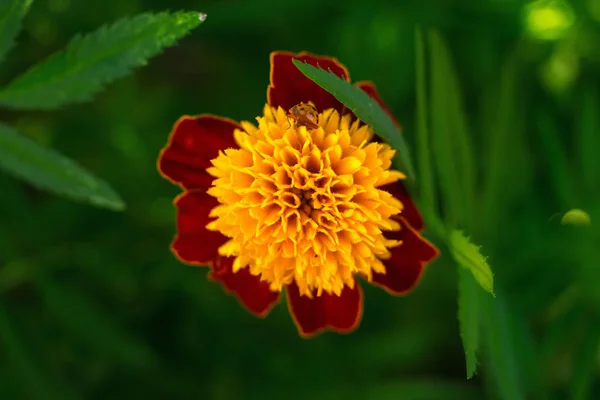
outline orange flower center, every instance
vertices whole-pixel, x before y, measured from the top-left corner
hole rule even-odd
[[[268,282],[272,290],[280,291],[286,285],[296,281],[302,295],[321,295],[323,291],[339,295],[345,285],[354,286],[356,273],[370,280],[373,272],[386,273],[381,260],[390,257],[389,249],[401,243],[384,238],[383,230],[400,230],[399,224],[390,218],[403,210],[401,202],[379,187],[404,178],[403,174],[390,168],[394,150],[387,145],[370,141],[373,135],[372,128],[330,109],[318,114],[318,123],[307,126],[288,116],[284,110],[266,105],[263,117],[257,117],[258,126],[242,121],[243,130],[236,130],[234,135],[240,149],[228,149],[213,160],[208,172],[216,178],[208,192],[221,203],[210,212],[215,219],[207,227],[230,238],[219,250],[220,255],[235,257],[234,272],[244,268]]]

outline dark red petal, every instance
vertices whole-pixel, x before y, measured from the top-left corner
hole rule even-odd
[[[210,279],[220,282],[223,286],[226,292],[233,295],[250,311],[254,314],[260,317],[265,317],[280,298],[280,292],[271,291],[268,283],[261,281],[259,277],[251,274],[246,267],[234,273],[232,268],[235,257],[218,258],[213,266],[213,270],[209,274]]]
[[[215,198],[202,191],[191,191],[182,194],[176,198],[174,203],[177,208],[177,234],[171,246],[173,253],[184,263],[195,265],[207,265],[218,257],[218,248],[227,241],[227,237],[218,232],[210,231],[206,229],[206,225],[211,221],[209,214],[212,209],[219,204]]]
[[[319,66],[326,71],[329,70],[349,82],[349,73],[344,65],[339,62],[335,57],[319,56],[304,52],[295,54],[288,52],[273,52],[270,56],[271,67],[270,78],[270,84],[267,91],[268,104],[275,107],[280,106],[286,111],[298,103],[312,101],[319,112],[329,108],[334,108],[342,113],[345,108],[335,97],[310,80],[297,69],[292,60],[297,59],[315,66]]]
[[[400,215],[407,220],[411,227],[418,231],[422,231],[424,227],[423,221],[421,216],[407,189],[402,181],[399,181],[379,187],[379,189],[390,193],[397,199],[401,201],[404,207]]]
[[[370,97],[378,103],[380,107],[384,110],[393,121],[400,130],[403,130],[397,119],[384,102],[378,92],[374,83],[369,81],[360,81],[354,85],[359,88],[365,92]]]
[[[176,122],[170,135],[167,146],[162,150],[157,163],[158,169],[163,176],[175,183],[179,184],[186,189],[206,189],[210,187],[214,178],[204,170],[211,166],[210,160],[217,157],[219,150],[238,147],[234,140],[233,135],[234,130],[240,126],[230,119],[209,115],[201,115],[195,117],[183,116]]]
[[[288,286],[287,291],[288,307],[301,336],[306,337],[310,337],[323,331],[329,329],[341,333],[348,333],[356,329],[360,322],[363,310],[362,291],[357,281],[354,288],[344,287],[340,296],[331,295],[324,292],[321,296],[314,295],[312,299],[306,296],[301,296],[298,287],[295,282]]]
[[[439,253],[436,247],[418,234],[403,217],[398,219],[403,228],[397,232],[386,232],[385,236],[390,239],[400,240],[403,242],[401,245],[391,249],[391,258],[387,260],[382,260],[386,268],[386,274],[374,273],[372,283],[382,287],[392,294],[404,294],[411,290],[417,283],[426,265],[437,257]]]

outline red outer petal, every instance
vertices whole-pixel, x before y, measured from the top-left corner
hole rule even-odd
[[[179,260],[185,263],[195,265],[205,265],[210,263],[218,257],[218,248],[227,241],[227,237],[218,232],[210,231],[206,229],[206,225],[211,221],[209,214],[212,209],[219,204],[215,198],[202,191],[192,191],[183,193],[176,198],[174,203],[178,210],[177,217],[177,234],[171,246],[173,252]]]
[[[379,187],[380,190],[386,191],[402,202],[404,207],[400,215],[402,217],[406,219],[410,226],[418,231],[422,231],[424,227],[423,221],[421,215],[402,181],[399,181]]]
[[[261,281],[259,277],[254,275],[250,274],[248,268],[244,268],[235,273],[232,270],[234,257],[218,258],[209,274],[209,279],[220,282],[223,286],[226,292],[233,295],[251,312],[259,317],[265,317],[278,302],[280,298],[280,292],[271,291],[268,283]]]
[[[157,164],[158,169],[162,176],[186,189],[206,189],[210,187],[214,178],[204,170],[211,166],[210,160],[217,157],[219,150],[238,147],[233,137],[234,129],[241,127],[234,121],[226,118],[211,115],[200,115],[195,117],[189,116],[183,116],[175,124],[169,138],[167,146],[161,151]]]
[[[301,296],[295,282],[288,286],[287,290],[288,308],[301,336],[307,338],[311,337],[328,329],[341,333],[349,333],[356,329],[361,321],[363,309],[363,298],[361,286],[356,282],[354,289],[345,286],[340,296],[337,296],[324,293],[320,296],[314,296],[312,299],[306,296]]]
[[[360,81],[354,85],[362,90],[380,105],[380,107],[384,110],[397,126],[399,130],[402,130],[402,127],[394,115],[387,106],[382,99],[378,92],[374,83],[369,81]]]
[[[293,63],[291,59],[297,59],[315,66],[319,66],[325,70],[329,70],[349,82],[349,73],[345,66],[335,58],[315,55],[305,52],[295,54],[288,52],[272,52],[270,56],[271,67],[270,78],[270,84],[267,91],[268,104],[275,107],[280,106],[286,111],[298,103],[312,101],[319,112],[329,108],[333,108],[341,112],[345,110],[344,106],[331,95],[300,72]]]
[[[374,273],[372,283],[382,287],[388,292],[395,295],[404,294],[408,292],[417,284],[426,264],[432,261],[438,256],[439,252],[435,246],[420,236],[418,232],[410,226],[404,218],[400,217],[399,220],[403,228],[397,232],[386,232],[386,237],[392,239],[404,241],[400,246],[391,249],[391,258],[387,260],[382,260],[386,268],[386,274]]]

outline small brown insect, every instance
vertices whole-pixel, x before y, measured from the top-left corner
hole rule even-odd
[[[306,126],[307,128],[314,129],[318,127],[318,113],[315,107],[309,104],[301,102],[293,107],[288,111],[288,117],[294,120],[297,126]]]

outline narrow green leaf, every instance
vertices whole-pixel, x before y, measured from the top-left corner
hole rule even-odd
[[[585,330],[583,340],[575,353],[572,374],[571,400],[583,400],[590,399],[591,389],[594,382],[597,366],[596,362],[598,350],[600,343],[600,319],[596,316],[589,319],[588,329]]]
[[[305,75],[328,92],[332,94],[335,98],[347,107],[362,121],[366,124],[372,127],[375,132],[389,143],[399,154],[399,161],[400,165],[399,170],[406,174],[408,179],[415,181],[415,174],[408,148],[402,135],[390,117],[382,110],[380,106],[363,91],[332,73],[297,60],[293,60],[296,67]]]
[[[471,380],[477,369],[477,358],[476,354],[479,346],[479,329],[480,325],[479,316],[480,290],[472,275],[464,268],[460,266],[458,268],[459,277],[458,288],[459,292],[458,301],[458,318],[460,327],[460,331],[466,358],[466,370],[467,378]]]
[[[431,153],[429,138],[427,101],[426,75],[427,76],[424,44],[421,29],[416,29],[416,96],[417,100],[416,133],[416,140],[418,157],[419,189],[419,198],[421,208],[425,214],[432,214],[435,212],[437,201],[434,183],[435,179],[432,166]]]
[[[15,45],[15,39],[21,28],[21,22],[28,10],[33,0],[0,0],[0,64],[8,52]]]
[[[451,255],[458,264],[471,271],[475,279],[484,290],[494,295],[494,285],[493,274],[489,265],[485,257],[480,252],[480,248],[469,241],[469,238],[465,237],[462,231],[452,230],[449,235],[449,239],[448,244]]]
[[[87,101],[106,84],[131,72],[132,68],[145,65],[148,59],[160,53],[162,49],[170,46],[202,22],[205,15],[194,12],[179,12],[171,14],[164,12],[157,14],[142,14],[130,19],[122,19],[111,25],[102,27],[94,32],[84,36],[76,36],[69,44],[66,49],[52,56],[43,63],[36,65],[13,81],[0,92],[0,104],[13,108],[32,109],[50,109],[71,103]]]
[[[20,336],[14,320],[9,314],[2,304],[0,304],[0,347],[4,358],[2,363],[8,363],[16,378],[20,380],[20,386],[23,390],[22,395],[28,394],[27,398],[40,399],[45,399],[56,398],[56,392],[52,385],[46,378],[44,372],[39,369],[39,363],[26,347]]]
[[[484,318],[483,331],[485,339],[486,370],[487,370],[500,400],[524,400],[525,396],[520,379],[519,355],[516,351],[511,332],[512,327],[510,313],[514,310],[509,310],[504,297],[499,293],[495,300],[488,296],[482,298],[483,307],[481,314]]]
[[[106,312],[97,304],[89,294],[69,286],[55,284],[46,278],[38,278],[38,287],[47,308],[46,312],[62,324],[72,335],[91,348],[101,354],[105,353],[127,366],[139,366],[154,362],[155,358],[150,349],[138,341],[124,329]]]
[[[537,114],[537,123],[539,142],[547,157],[547,161],[546,166],[553,178],[552,181],[555,186],[555,190],[564,207],[573,207],[577,202],[577,197],[573,180],[574,175],[567,160],[567,154],[560,140],[560,134],[553,118],[546,110],[540,109]]]
[[[587,85],[583,91],[583,95],[580,118],[578,120],[579,126],[577,140],[580,179],[583,184],[584,193],[590,197],[594,190],[598,190],[600,179],[600,164],[598,161],[598,150],[600,147],[599,131],[600,133],[600,118],[598,112],[600,109],[600,101],[598,97],[597,85]]]
[[[449,49],[440,34],[435,31],[430,31],[428,37],[430,52],[430,99],[432,143],[440,186],[444,195],[446,216],[452,226],[458,223],[465,225],[470,216],[475,192],[475,178],[474,157],[470,140],[459,87],[459,80],[455,71]]]
[[[118,194],[105,182],[95,177],[73,162],[53,150],[41,147],[30,139],[19,134],[10,127],[0,123],[0,167],[35,186],[76,200],[85,201],[96,206],[119,211],[123,210],[125,206]]]

